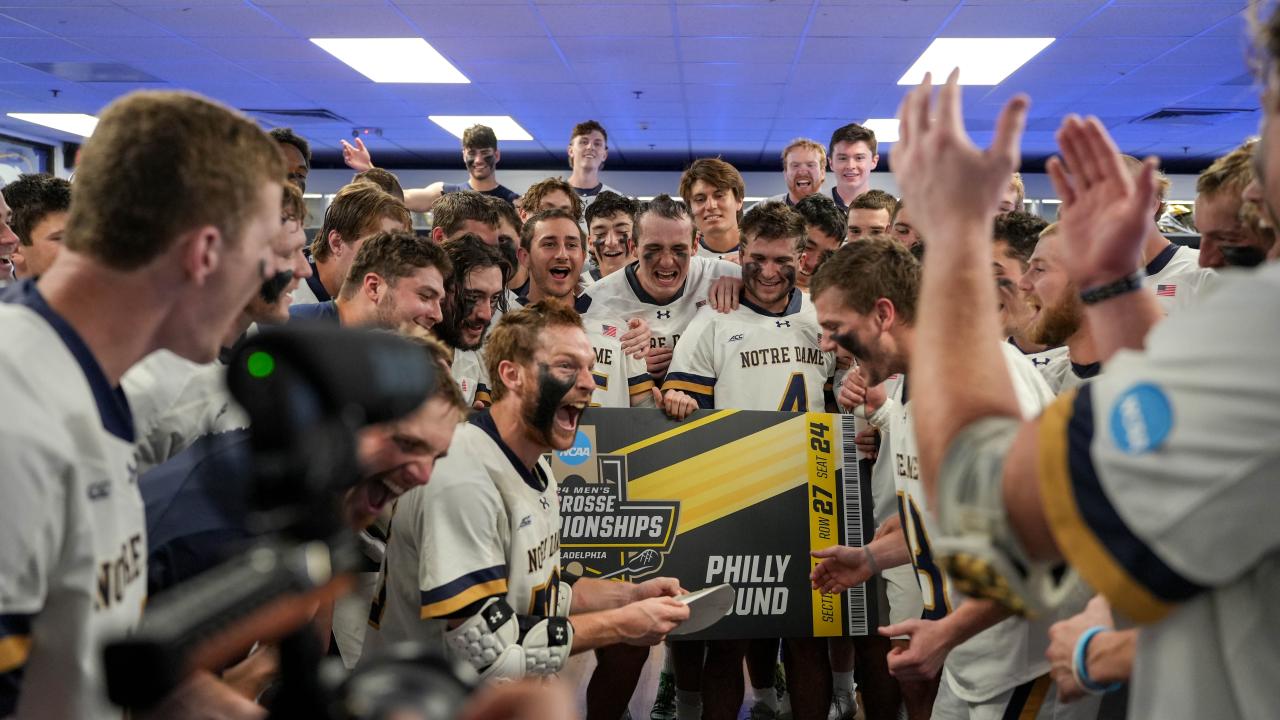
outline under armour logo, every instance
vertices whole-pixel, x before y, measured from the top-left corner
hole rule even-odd
[[[559,642],[563,642],[565,634],[564,630],[561,626],[557,625],[554,629],[554,634],[555,640]]]
[[[660,310],[656,312],[657,319],[669,319],[671,316],[671,311],[667,310]]]
[[[781,328],[782,327],[790,327],[791,325],[789,321],[781,320],[777,320],[779,321],[775,321],[777,327]]]
[[[544,497],[539,498],[540,503],[544,510],[550,510],[550,504],[548,500]]]
[[[1050,365],[1051,360],[1048,358],[1032,358],[1033,365],[1037,367]]]

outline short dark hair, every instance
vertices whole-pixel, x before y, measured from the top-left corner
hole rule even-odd
[[[608,134],[604,127],[596,120],[592,119],[581,122],[575,125],[571,132],[571,142],[575,137],[586,135],[594,131],[601,133],[607,146],[608,140]]]
[[[374,167],[354,175],[352,182],[364,181],[373,183],[392,196],[403,202],[405,197],[403,189],[395,174],[383,168]]]
[[[1050,224],[1036,215],[1020,211],[1011,211],[996,216],[994,223],[993,241],[1005,241],[1009,249],[1009,254],[1017,258],[1025,268],[1028,263],[1043,230]]]
[[[871,189],[857,196],[849,205],[849,210],[860,209],[887,210],[891,218],[895,215],[898,205],[898,200],[892,195],[885,191],[877,189]]]
[[[811,298],[816,298],[829,289],[838,292],[842,303],[854,311],[864,314],[869,313],[878,299],[885,298],[892,302],[898,314],[908,323],[914,322],[920,286],[920,262],[896,240],[884,237],[870,237],[846,244],[820,266],[810,283]]]
[[[834,131],[830,139],[828,149],[829,154],[834,155],[834,145],[838,143],[845,143],[850,144],[858,142],[865,142],[873,156],[877,153],[877,141],[874,131],[856,122],[842,126]]]
[[[771,239],[791,238],[797,252],[802,251],[805,244],[805,229],[804,218],[797,212],[783,202],[775,201],[767,201],[754,205],[744,216],[740,225],[742,249],[760,237]]]
[[[578,220],[570,212],[560,208],[551,208],[534,213],[528,218],[521,230],[520,247],[526,250],[530,250],[533,236],[539,223],[555,219],[565,219],[573,222],[578,231],[581,240],[585,243],[586,234],[578,224]]]
[[[32,246],[31,232],[45,217],[53,213],[69,211],[71,199],[71,184],[67,180],[47,174],[23,174],[16,180],[5,186],[2,191],[5,200],[12,210],[12,216],[9,225],[23,246]]]
[[[366,274],[375,273],[391,284],[423,267],[435,267],[445,278],[449,277],[452,271],[451,261],[443,249],[428,238],[404,231],[382,231],[371,237],[362,244],[355,257],[344,281],[339,297],[345,299],[351,298],[360,286]]]
[[[641,221],[644,216],[651,214],[667,219],[680,221],[685,220],[692,221],[689,209],[684,203],[676,201],[665,193],[656,196],[651,200],[642,202],[634,220],[634,236],[638,246],[641,240]]]
[[[310,169],[312,162],[312,155],[310,145],[306,139],[296,134],[292,128],[288,127],[280,127],[269,130],[269,134],[277,143],[290,145],[298,149],[305,161],[307,167]]]
[[[496,228],[499,224],[499,215],[493,204],[483,194],[470,190],[443,194],[432,207],[433,227],[438,227],[442,229],[446,237],[458,232],[466,221],[471,220]]]
[[[607,218],[619,213],[627,215],[634,223],[636,215],[639,211],[640,204],[638,200],[620,195],[611,191],[603,191],[598,193],[594,201],[585,208],[585,221],[588,227],[595,218]]]
[[[518,235],[522,228],[523,224],[515,207],[512,203],[498,197],[486,195],[484,196],[489,203],[495,210],[499,217],[499,220],[506,220],[512,225]]]
[[[464,130],[461,140],[462,147],[465,149],[497,149],[498,145],[498,140],[493,129],[485,125],[477,124]]]
[[[794,210],[802,217],[806,226],[812,226],[816,227],[825,234],[836,239],[838,244],[845,240],[847,232],[847,220],[846,213],[835,203],[833,199],[822,193],[814,193],[802,199],[794,206]]]

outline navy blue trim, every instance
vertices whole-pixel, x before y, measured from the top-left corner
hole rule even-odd
[[[474,414],[469,418],[469,422],[485,431],[501,449],[511,464],[518,472],[526,485],[539,492],[545,491],[549,484],[548,479],[543,475],[540,465],[536,464],[532,469],[526,466],[503,439],[492,417],[490,409],[487,408]]]
[[[453,598],[470,588],[491,581],[507,578],[508,574],[506,565],[497,565],[465,574],[445,584],[427,591],[420,591],[420,606],[424,607]]]
[[[593,197],[600,193],[604,188],[604,183],[602,182],[593,188],[589,188],[585,189],[576,187],[573,188],[576,193],[581,197]]]
[[[664,379],[664,385],[673,381],[682,381],[706,386],[712,389],[712,393],[703,393],[684,388],[679,388],[678,392],[683,392],[696,400],[700,409],[714,409],[714,389],[717,382],[716,378],[681,372],[669,372]]]
[[[336,306],[336,301],[330,300],[317,303],[296,304],[289,307],[290,322],[298,321],[307,322],[326,322],[334,324],[340,324],[340,318]]]
[[[741,247],[741,237],[737,246],[727,251],[720,251],[710,247],[706,242],[704,236],[700,231],[697,236],[697,241],[700,247],[712,253],[719,255],[734,253],[739,251]]]
[[[305,280],[319,302],[331,300],[331,296],[320,280],[320,274],[313,259],[308,260],[311,270],[311,275]]]
[[[100,365],[83,339],[67,321],[50,307],[33,280],[28,279],[3,295],[3,302],[23,306],[34,312],[51,326],[78,364],[93,394],[103,428],[113,436],[130,443],[135,442],[135,426],[127,398],[123,390],[118,386],[112,387]]]
[[[637,261],[627,265],[624,269],[625,278],[638,300],[643,303],[656,306],[668,306],[681,298],[687,285],[687,268],[685,281],[675,295],[667,301],[663,302],[658,301],[644,290],[636,274],[636,269],[640,263]]]
[[[1099,375],[1101,371],[1101,362],[1097,362],[1086,364],[1079,364],[1072,361],[1071,366],[1072,371],[1075,376],[1081,379],[1090,379]]]
[[[744,289],[740,294],[740,304],[760,315],[772,317],[785,317],[799,312],[802,305],[802,292],[797,288],[793,288],[790,292],[790,298],[786,307],[780,312],[775,312],[764,309],[748,300]]]
[[[1167,247],[1158,254],[1151,262],[1146,265],[1145,272],[1148,277],[1156,274],[1162,271],[1172,259],[1178,250],[1179,246],[1171,242]]]
[[[1025,708],[1035,684],[1040,679],[1037,678],[1016,687],[1013,691],[1009,701],[1001,717],[1001,720],[1018,720]]]
[[[848,204],[844,202],[838,192],[838,186],[832,185],[831,192],[835,204],[842,210],[848,211]]]
[[[8,717],[15,713],[22,685],[25,664],[0,674],[0,717]],[[30,637],[33,615],[25,614],[0,614],[0,638],[8,636],[21,636]]]
[[[35,616],[34,614],[0,614],[0,638],[11,636],[30,636],[32,629],[32,621]]]
[[[901,397],[901,401],[904,406],[909,401],[908,384],[908,377],[904,374],[901,387],[902,389]]]
[[[1081,517],[1094,535],[1122,567],[1138,582],[1162,600],[1172,603],[1182,602],[1208,589],[1184,577],[1171,568],[1131,531],[1113,507],[1100,482],[1089,450],[1094,436],[1094,417],[1092,403],[1092,384],[1084,384],[1077,392],[1067,430],[1068,462],[1072,488]]]
[[[593,280],[598,281],[603,277],[601,269],[598,265],[593,265],[588,272],[589,275]]]
[[[448,194],[465,191],[470,191],[489,196],[496,197],[514,205],[515,200],[520,196],[513,191],[500,184],[494,188],[489,190],[476,190],[468,183],[444,184],[442,188],[442,194]]]

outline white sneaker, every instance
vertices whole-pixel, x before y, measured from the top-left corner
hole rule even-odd
[[[853,693],[836,692],[833,696],[832,703],[829,710],[828,716],[828,720],[852,720],[856,717],[858,710],[856,699]]]

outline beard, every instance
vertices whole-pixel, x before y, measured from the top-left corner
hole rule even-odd
[[[1064,293],[1066,299],[1052,306],[1042,306],[1039,315],[1028,329],[1030,337],[1033,342],[1051,347],[1057,347],[1065,344],[1067,340],[1078,331],[1083,318],[1083,309],[1074,286],[1069,286]]]
[[[395,330],[401,326],[402,319],[398,317],[398,307],[393,293],[388,292],[380,298],[375,307],[375,323],[378,328]]]

